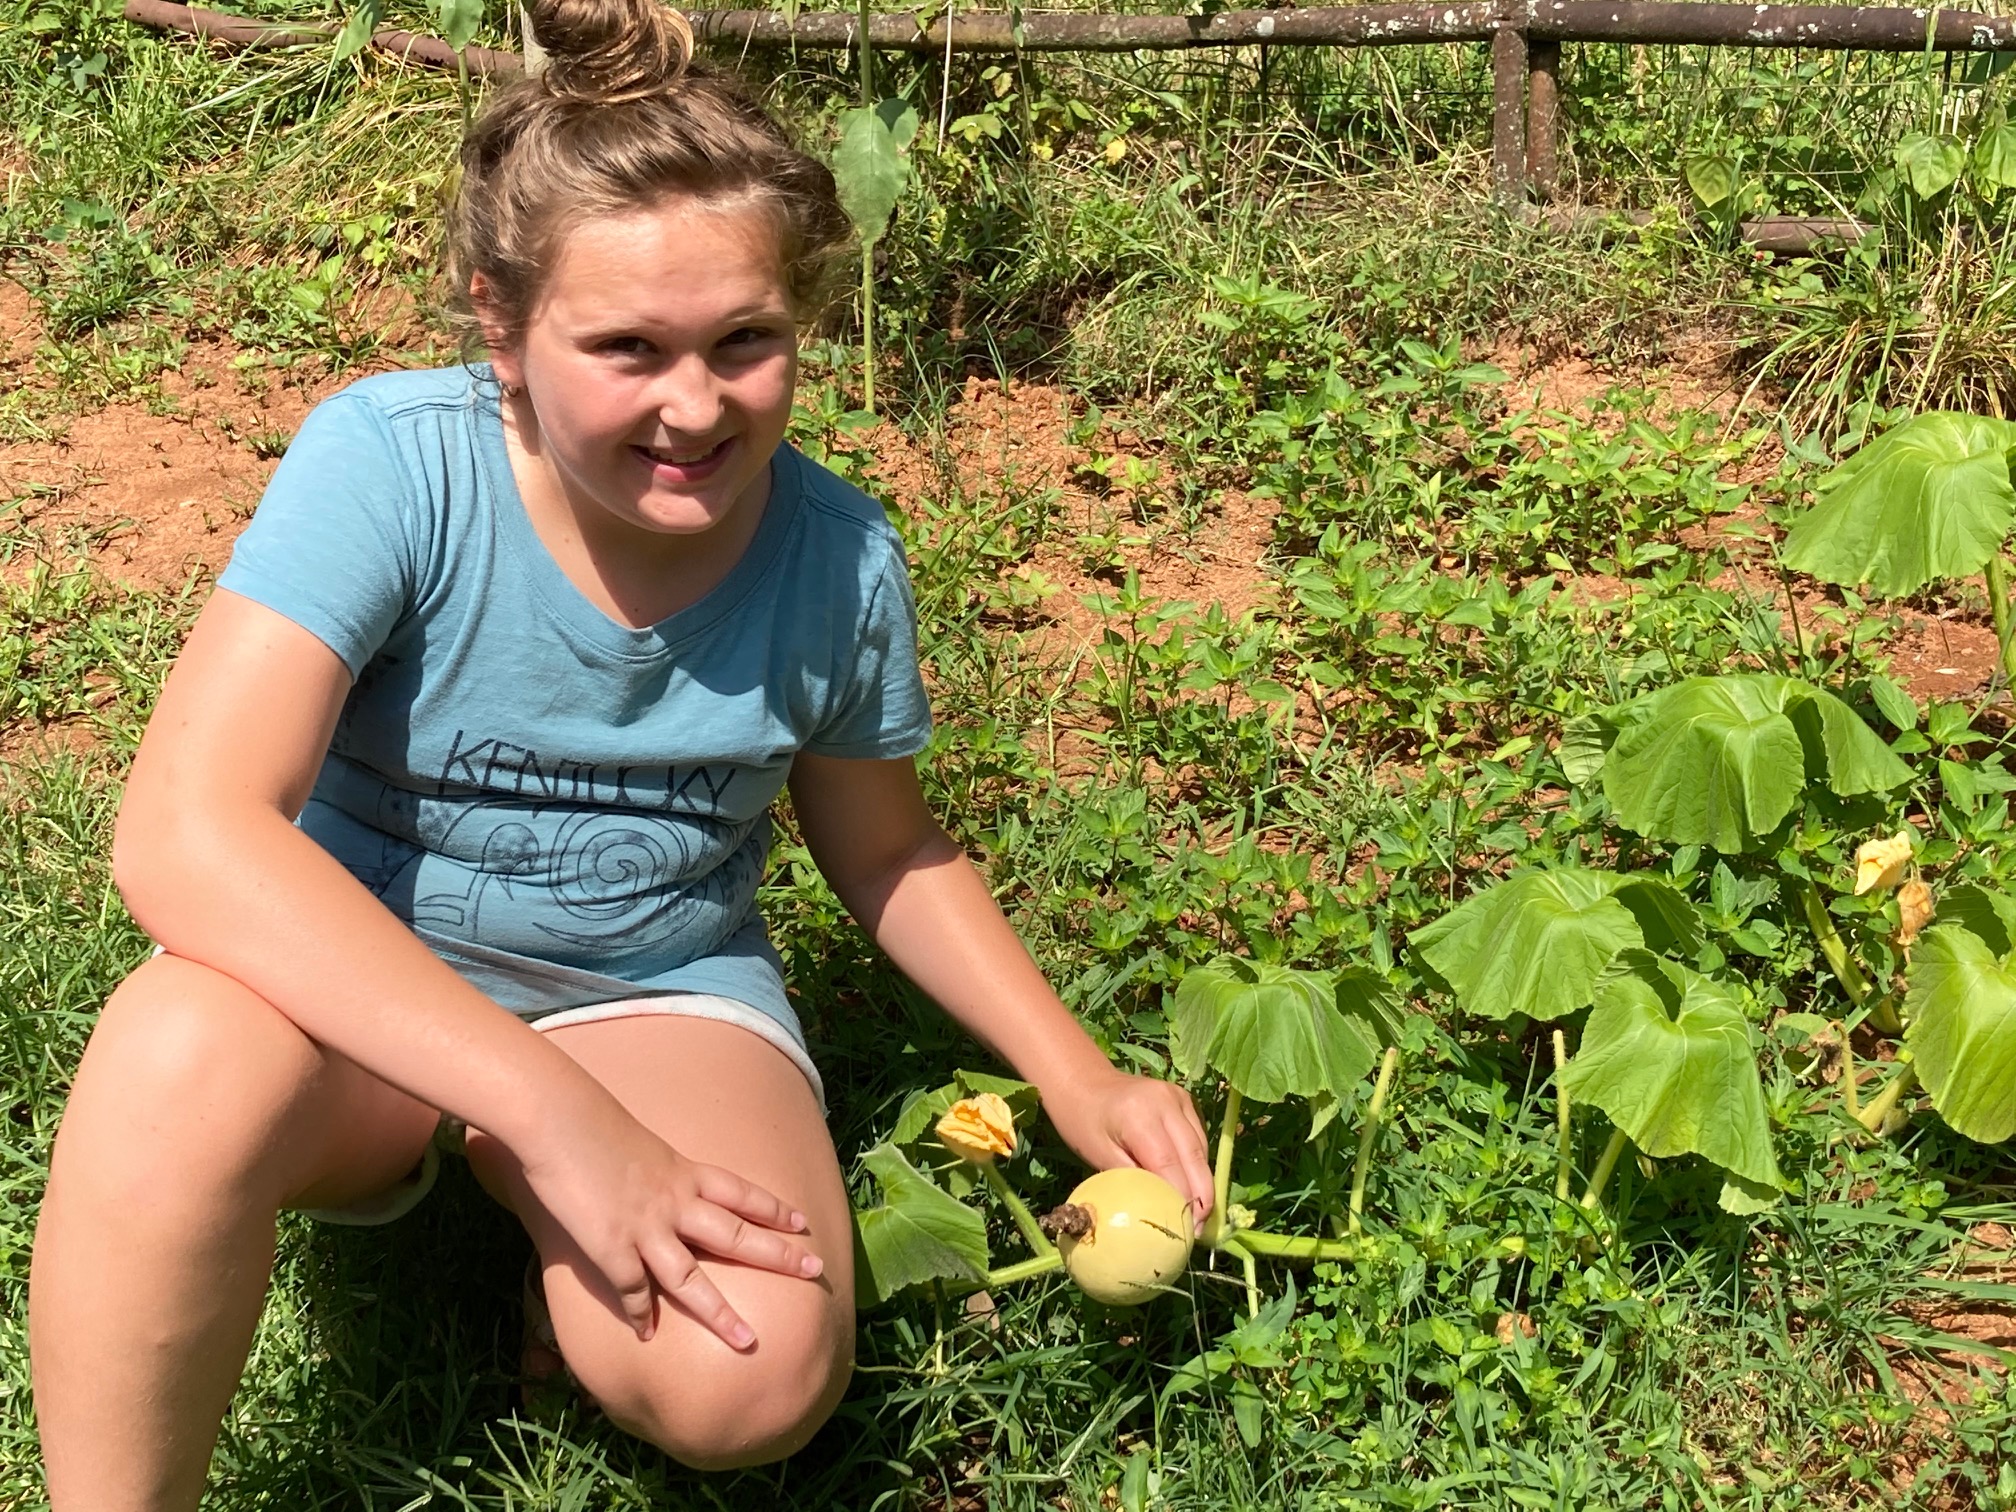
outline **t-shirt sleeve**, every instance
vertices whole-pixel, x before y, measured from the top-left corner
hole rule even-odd
[[[916,755],[928,746],[932,731],[931,712],[919,665],[916,610],[901,551],[891,539],[882,554],[884,566],[868,591],[856,638],[829,716],[805,746],[816,755],[868,759],[889,759]]]
[[[217,584],[276,611],[327,643],[356,677],[413,602],[418,572],[416,489],[397,455],[389,427],[376,407],[346,390],[313,410],[286,452]]]

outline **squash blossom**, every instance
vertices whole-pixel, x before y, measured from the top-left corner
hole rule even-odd
[[[1930,886],[1920,879],[1914,879],[1902,885],[1898,894],[1900,925],[1895,940],[1900,947],[1909,947],[1934,917],[1936,906]]]
[[[1906,830],[1889,839],[1868,841],[1859,847],[1855,856],[1857,870],[1854,894],[1860,896],[1873,890],[1894,888],[1902,879],[1913,855],[1912,835]]]
[[[980,1165],[990,1164],[998,1155],[1012,1155],[1017,1145],[1011,1112],[1004,1098],[994,1093],[982,1093],[955,1102],[935,1125],[935,1132],[945,1147],[961,1159]]]

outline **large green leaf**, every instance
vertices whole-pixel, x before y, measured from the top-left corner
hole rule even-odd
[[[366,47],[375,33],[382,14],[383,0],[359,0],[336,35],[333,50],[334,61],[344,61]]]
[[[989,1264],[984,1219],[979,1212],[951,1197],[910,1164],[900,1151],[885,1143],[867,1152],[862,1159],[882,1191],[882,1204],[855,1214],[856,1299],[864,1307],[884,1300],[907,1287],[935,1279],[979,1280]]]
[[[1966,162],[1966,149],[1959,140],[1949,135],[1913,132],[1900,139],[1893,153],[1895,164],[1904,174],[1914,193],[1922,199],[1931,199],[1952,186],[1962,172]]]
[[[1701,153],[1688,156],[1682,162],[1683,175],[1690,189],[1703,208],[1711,209],[1730,199],[1736,192],[1740,166],[1735,156],[1725,153]]]
[[[484,0],[438,0],[437,15],[442,37],[458,51],[468,46],[480,27],[484,11]]]
[[[875,106],[851,109],[841,114],[841,136],[832,164],[836,187],[843,206],[863,243],[872,244],[881,237],[910,174],[903,154],[918,130],[917,111],[899,99],[884,99]]]
[[[2016,972],[1975,932],[1953,924],[1930,928],[1915,947],[1907,980],[1907,1039],[1919,1076],[1940,1115],[1960,1134],[1982,1143],[1998,1143],[2016,1134]]]
[[[1390,1037],[1394,1010],[1387,986],[1374,974],[1353,968],[1333,975],[1223,957],[1185,973],[1171,1001],[1172,1056],[1179,1071],[1192,1078],[1212,1068],[1249,1100],[1272,1103],[1290,1095],[1344,1094],[1370,1071]]]
[[[1788,529],[1781,554],[1791,568],[1842,586],[1868,586],[1886,597],[1907,595],[1936,580],[1968,576],[1980,570],[2007,534],[2016,515],[2016,491],[2011,487],[2009,454],[2016,445],[2016,424],[1963,413],[1929,411],[1910,419],[1871,442],[1818,482],[1819,500]]]
[[[1725,852],[1741,851],[1753,835],[1770,832],[1791,810],[1803,787],[1804,747],[1774,688],[1760,687],[1752,677],[1692,678],[1634,701],[1618,711],[1622,727],[1601,770],[1602,787],[1619,821],[1637,832],[1681,843],[1710,844]]]
[[[1803,683],[1795,683],[1787,709],[1800,733],[1808,754],[1807,770],[1820,770],[1829,789],[1841,797],[1887,791],[1911,781],[1911,770],[1855,711],[1835,695]]]
[[[1690,904],[1661,879],[1572,868],[1522,872],[1484,891],[1408,938],[1423,961],[1446,982],[1465,1011],[1497,1019],[1519,1014],[1550,1020],[1588,1005],[1596,980],[1622,951],[1641,947],[1697,949],[1697,924]]]
[[[1989,193],[2008,188],[2016,188],[2016,125],[2005,121],[1982,131],[1972,156],[1972,168],[1976,183]]]
[[[1774,1156],[1751,1028],[1735,990],[1642,950],[1626,953],[1595,987],[1595,1002],[1575,1057],[1564,1070],[1561,1082],[1571,1096],[1597,1105],[1643,1152],[1656,1158],[1697,1153],[1739,1179],[1736,1200],[1755,1200],[1757,1187],[1779,1190],[1783,1184]]]
[[[1636,832],[1680,844],[1706,844],[1726,853],[1741,852],[1756,837],[1770,833],[1796,805],[1809,778],[1821,778],[1840,796],[1891,789],[1910,779],[1910,771],[1850,708],[1832,695],[1799,680],[1758,673],[1690,678],[1609,711],[1619,733],[1600,770],[1604,792],[1620,822]]]
[[[1967,884],[1951,889],[1938,899],[1936,917],[1941,924],[1957,926],[1970,931],[1981,939],[1995,956],[2007,955],[2016,944],[2016,901],[2005,894],[1974,884]]]

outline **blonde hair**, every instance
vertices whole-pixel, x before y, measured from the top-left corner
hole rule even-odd
[[[466,341],[507,347],[521,339],[568,233],[583,221],[688,199],[701,205],[745,202],[767,207],[777,225],[780,263],[798,320],[808,322],[820,312],[852,233],[828,169],[800,149],[733,77],[693,60],[693,33],[684,15],[658,0],[531,0],[527,21],[546,66],[500,90],[469,130],[460,149],[460,173],[447,218],[448,314]],[[480,308],[470,289],[478,272],[486,285]]]

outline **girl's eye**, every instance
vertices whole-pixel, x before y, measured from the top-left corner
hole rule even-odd
[[[729,346],[750,345],[773,339],[777,333],[770,329],[761,327],[743,327],[736,330],[723,340],[723,345]]]
[[[650,351],[650,344],[643,338],[631,336],[609,338],[600,344],[601,351],[617,355],[636,355]]]

